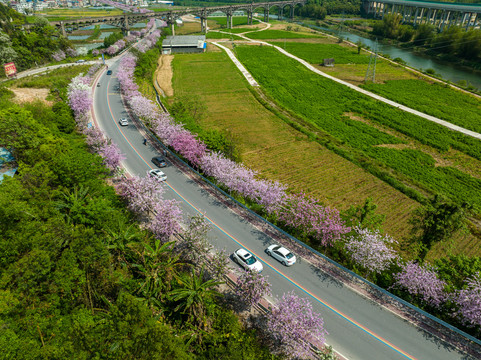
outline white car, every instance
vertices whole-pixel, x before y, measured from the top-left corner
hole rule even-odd
[[[279,245],[271,245],[266,249],[267,254],[271,256],[281,262],[284,266],[289,266],[293,265],[296,261],[296,256],[291,252],[287,249]]]
[[[150,176],[159,180],[160,181],[164,181],[168,178],[167,177],[160,169],[153,169],[149,171],[149,176]]]
[[[126,118],[122,118],[119,120],[119,124],[122,126],[128,126],[129,124],[128,119]]]
[[[255,271],[260,272],[263,270],[263,266],[261,262],[257,260],[255,256],[246,250],[244,249],[238,249],[233,253],[233,257],[234,261],[244,268],[246,270],[251,270]]]

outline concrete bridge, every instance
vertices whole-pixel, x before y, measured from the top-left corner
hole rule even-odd
[[[225,12],[227,19],[227,28],[232,28],[232,18],[234,12],[242,10],[247,13],[248,23],[252,25],[253,13],[263,11],[264,15],[264,21],[268,22],[270,11],[275,8],[278,16],[283,17],[285,13],[292,19],[294,16],[294,10],[296,6],[303,6],[308,0],[290,0],[286,1],[278,1],[255,3],[220,6],[191,8],[158,12],[140,13],[126,13],[122,15],[99,17],[93,17],[51,22],[50,24],[58,28],[64,36],[69,32],[73,31],[86,26],[100,24],[107,24],[122,28],[123,33],[128,33],[130,27],[136,23],[152,18],[163,19],[170,25],[174,24],[176,19],[187,14],[191,14],[199,17],[201,24],[201,31],[205,33],[207,26],[207,19],[209,15],[217,11]]]
[[[442,31],[445,26],[460,26],[466,29],[479,27],[481,24],[481,4],[453,3],[410,0],[363,0],[363,9],[368,16],[372,16],[376,18],[382,18],[387,14],[400,14],[402,17],[402,22],[417,25],[423,23],[428,23],[437,27]]]

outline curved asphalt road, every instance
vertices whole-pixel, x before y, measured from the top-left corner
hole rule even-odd
[[[268,275],[274,296],[293,290],[302,297],[309,297],[315,310],[322,314],[328,333],[326,342],[348,359],[384,360],[391,359],[422,359],[443,360],[472,359],[465,354],[460,352],[436,337],[416,327],[380,306],[363,297],[345,285],[301,259],[294,266],[287,268],[265,254],[264,250],[274,241],[258,229],[235,214],[201,188],[172,164],[162,170],[168,175],[165,197],[179,200],[184,214],[191,215],[202,210],[214,224],[211,236],[213,245],[219,249],[225,248],[229,254],[241,246],[251,250],[264,264],[264,275]],[[94,109],[97,121],[104,133],[115,142],[126,156],[124,165],[129,173],[144,176],[148,170],[155,167],[149,160],[158,153],[149,145],[143,145],[143,136],[134,125],[119,127],[118,120],[122,117],[128,117],[121,100],[118,81],[115,76],[118,63],[111,63],[109,69],[113,70],[113,75],[107,76],[104,71],[99,80],[102,86],[94,88]]]

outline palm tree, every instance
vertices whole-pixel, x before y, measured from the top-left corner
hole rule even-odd
[[[143,278],[139,290],[151,303],[151,299],[159,299],[164,295],[164,291],[169,291],[171,282],[177,273],[177,268],[181,267],[183,263],[179,261],[179,256],[173,256],[172,253],[174,242],[168,242],[161,245],[160,240],[157,239],[154,244],[154,247],[145,244],[141,253],[138,253],[139,263],[131,265],[139,271]]]
[[[112,254],[116,257],[117,261],[123,265],[128,265],[130,262],[129,249],[135,244],[139,242],[141,235],[134,223],[130,225],[126,223],[119,220],[117,229],[108,229],[104,230],[107,236],[108,243],[107,247]]]
[[[188,314],[191,321],[200,329],[207,330],[210,325],[207,318],[210,309],[215,298],[222,295],[216,290],[214,288],[223,282],[212,280],[204,281],[204,269],[203,267],[198,275],[197,275],[193,267],[191,274],[187,273],[183,273],[177,280],[181,287],[173,290],[170,293],[173,301],[178,302],[178,304],[174,311],[181,311],[182,314]]]
[[[81,186],[79,189],[76,185],[72,192],[70,189],[65,190],[62,195],[64,199],[56,201],[56,208],[62,213],[66,220],[68,224],[76,224],[84,222],[86,220],[85,207],[88,201],[89,195],[89,188]]]

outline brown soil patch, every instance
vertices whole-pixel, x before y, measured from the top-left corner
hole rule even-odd
[[[174,55],[160,55],[158,62],[158,67],[156,71],[156,78],[158,85],[162,91],[165,96],[170,97],[174,95],[172,84],[172,75],[173,73],[171,65]]]
[[[33,102],[39,100],[49,105],[53,104],[51,101],[45,100],[51,90],[45,89],[39,88],[41,89],[31,88],[13,88],[9,90],[14,92],[15,96],[14,101],[19,103],[26,102]]]

